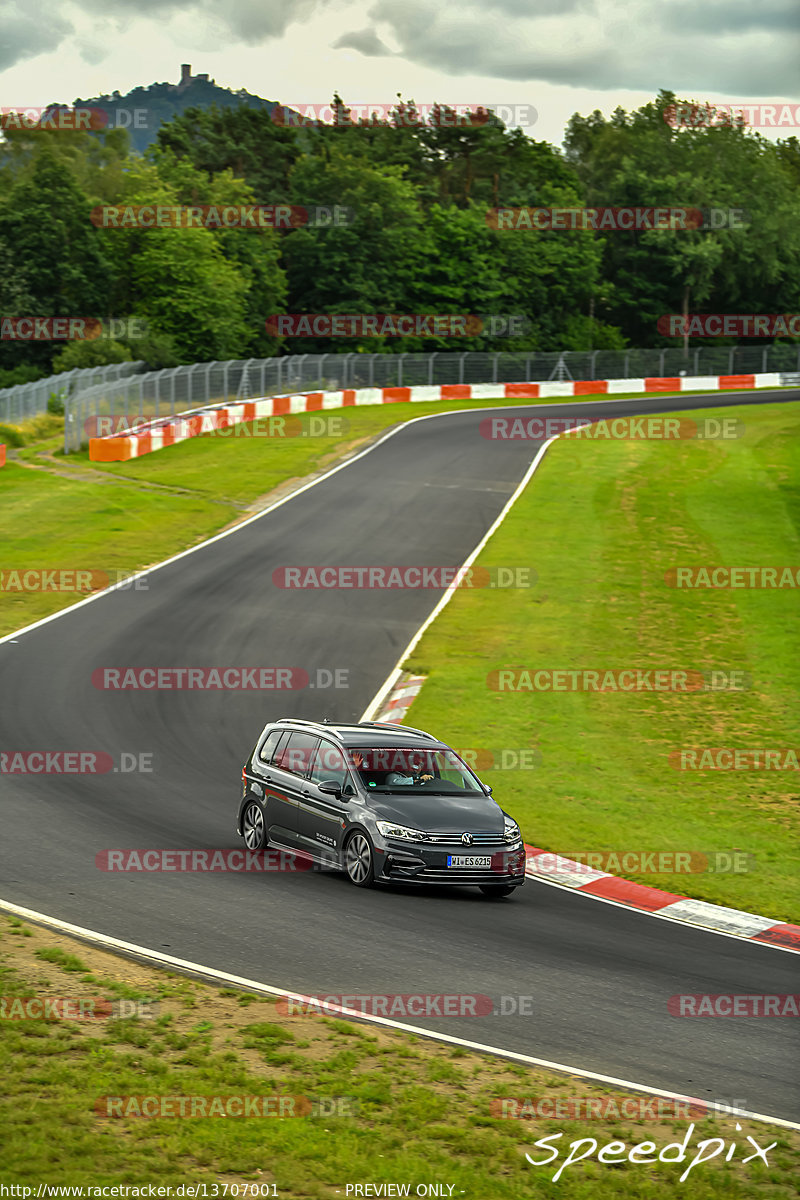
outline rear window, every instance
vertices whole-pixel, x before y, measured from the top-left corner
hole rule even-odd
[[[282,743],[274,760],[274,765],[281,769],[303,777],[307,775],[315,752],[321,740],[315,735],[299,731],[292,731],[287,741]]]

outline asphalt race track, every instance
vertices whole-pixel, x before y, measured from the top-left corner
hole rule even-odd
[[[476,410],[413,423],[343,469],[240,530],[148,575],[148,590],[115,591],[0,645],[3,751],[58,750],[152,753],[153,771],[92,776],[2,776],[0,898],[103,933],[275,986],[308,993],[472,993],[534,997],[533,1015],[416,1019],[415,1024],[554,1061],[790,1120],[800,1120],[800,1093],[794,1024],[790,1019],[677,1019],[667,1014],[667,998],[677,993],[787,993],[797,991],[797,960],[791,953],[670,923],[531,881],[506,904],[488,904],[477,890],[354,889],[342,876],[321,873],[113,874],[97,869],[94,855],[108,848],[240,847],[234,828],[242,762],[266,720],[281,715],[357,720],[442,593],[422,590],[286,591],[272,585],[272,570],[284,564],[459,564],[469,555],[523,477],[538,444],[484,440],[477,426],[488,415],[609,416],[800,399],[800,391],[782,391]],[[192,667],[269,666],[349,671],[348,688],[273,693],[250,691],[102,691],[91,684],[96,667]],[[534,547],[519,560],[535,563]]]

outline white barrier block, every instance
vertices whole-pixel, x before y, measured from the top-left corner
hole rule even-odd
[[[540,397],[562,397],[566,396],[571,397],[574,395],[573,381],[547,381],[539,384],[539,393]]]
[[[370,405],[383,403],[383,390],[379,388],[364,388],[356,391],[356,405]]]
[[[470,385],[472,399],[486,399],[503,398],[504,383],[479,383]]]
[[[442,399],[441,390],[441,385],[417,385],[411,387],[411,402],[427,402],[438,401]]]
[[[710,389],[719,390],[719,375],[712,376],[682,376],[682,390],[706,390]]]
[[[645,381],[643,377],[638,378],[608,381],[608,394],[631,392],[643,392],[645,389]]]

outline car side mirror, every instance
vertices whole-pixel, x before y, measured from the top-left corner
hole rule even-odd
[[[487,795],[492,795],[493,791],[493,787],[482,782],[482,787]]]
[[[341,798],[342,794],[342,789],[339,783],[333,780],[322,781],[318,786],[320,792],[327,795],[331,795],[337,798]]]

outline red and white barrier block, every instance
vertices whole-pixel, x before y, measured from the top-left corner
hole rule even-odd
[[[529,877],[571,888],[575,890],[649,913],[709,929],[727,933],[800,952],[800,926],[782,922],[775,919],[685,897],[624,879],[553,853],[526,844],[526,873]]]
[[[739,389],[780,386],[782,377],[776,373],[755,375],[658,377],[612,380],[445,385],[351,389],[277,396],[213,406],[139,424],[130,429],[89,439],[90,460],[104,462],[125,461],[202,434],[263,418],[387,403],[514,398],[540,399],[626,393],[648,393]]]

